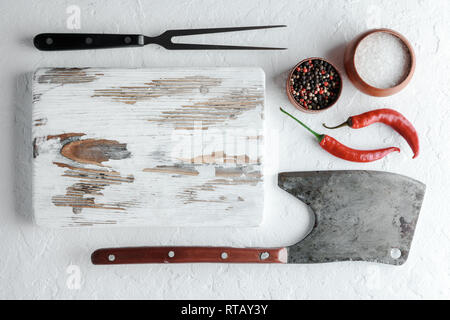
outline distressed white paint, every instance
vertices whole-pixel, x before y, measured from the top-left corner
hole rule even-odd
[[[43,69],[36,71],[33,78],[33,137],[34,141],[33,178],[33,207],[37,224],[56,227],[93,225],[136,226],[256,226],[261,222],[264,199],[262,172],[262,133],[264,98],[264,72],[257,68],[102,69]],[[98,163],[86,163],[76,158],[60,154],[64,144],[88,139],[106,139],[125,144],[130,156]],[[54,135],[84,133],[68,140]]]

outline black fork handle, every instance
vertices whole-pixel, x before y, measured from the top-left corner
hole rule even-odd
[[[144,36],[137,34],[95,34],[73,33],[43,33],[34,37],[34,44],[37,49],[45,51],[73,50],[96,49],[143,46],[144,44]]]

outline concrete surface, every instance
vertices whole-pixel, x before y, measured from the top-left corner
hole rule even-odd
[[[450,152],[448,136],[450,130],[449,85],[450,63],[450,2],[443,0],[361,1],[355,0],[341,1],[174,1],[75,1],[3,1],[0,5],[1,36],[0,141],[3,151],[0,157],[0,298],[95,298],[152,298],[156,299],[207,298],[325,299],[450,298],[450,196]],[[132,67],[174,66],[261,66],[267,74],[267,154],[265,219],[261,227],[252,229],[192,228],[147,228],[56,230],[35,227],[30,217],[30,172],[31,168],[30,113],[30,73],[38,67],[59,66]],[[221,265],[217,264],[98,266],[90,265],[90,254],[94,249],[107,246],[168,245],[276,246],[293,243],[304,237],[312,223],[306,206],[276,186],[276,171],[363,169],[389,171],[409,176],[427,184],[427,190],[408,261],[402,267],[356,262],[308,265]],[[390,27],[402,33],[412,42],[417,54],[417,71],[410,85],[399,94],[386,98],[373,98],[358,92],[345,77],[342,97],[334,108],[315,116],[295,111],[284,94],[284,84],[288,69],[304,57],[319,56],[330,59],[343,72],[342,60],[345,44],[362,31],[375,27]],[[168,51],[155,46],[117,50],[73,52],[39,52],[32,46],[31,37],[40,32],[110,32],[158,34],[166,29],[249,25],[288,24],[287,29],[210,36],[207,41],[278,46],[288,46],[289,50],[281,52],[198,52]],[[348,163],[326,154],[303,128],[279,112],[282,105],[320,132],[322,122],[339,123],[349,116],[380,107],[391,107],[401,112],[415,124],[421,139],[421,154],[415,161],[406,142],[388,127],[377,125],[359,131],[344,129],[332,132],[334,137],[356,148],[372,148],[393,145],[401,147],[402,153],[389,155],[385,160],[369,164]],[[80,9],[80,30],[67,30],[67,24],[77,27],[72,4]]]

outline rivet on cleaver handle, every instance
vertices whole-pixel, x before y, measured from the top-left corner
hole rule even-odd
[[[272,248],[268,249],[258,248],[243,248],[221,247],[130,247],[128,248],[111,248],[99,249],[93,252],[91,256],[91,260],[93,264],[129,264],[152,263],[287,263],[287,248]]]

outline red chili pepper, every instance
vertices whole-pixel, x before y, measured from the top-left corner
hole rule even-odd
[[[413,125],[400,113],[394,110],[385,108],[371,111],[355,116],[349,117],[347,121],[340,125],[335,127],[328,127],[324,124],[325,128],[332,129],[339,128],[344,126],[348,126],[355,129],[366,127],[374,123],[380,122],[389,126],[399,133],[407,142],[411,148],[414,154],[413,159],[419,155],[419,140],[418,135]]]
[[[300,121],[290,114],[281,108],[279,109],[286,114],[292,118],[304,127],[313,134],[315,135],[318,140],[321,147],[328,152],[333,155],[339,158],[350,161],[357,162],[370,162],[378,160],[384,157],[388,154],[395,151],[400,152],[400,149],[396,147],[392,147],[383,149],[371,150],[358,150],[350,148],[344,145],[335,139],[330,136],[316,133]]]

